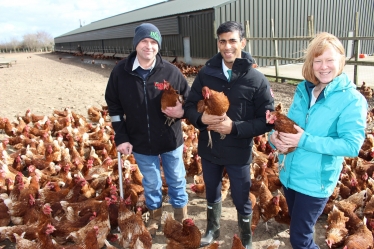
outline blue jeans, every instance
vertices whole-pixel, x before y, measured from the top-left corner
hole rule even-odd
[[[133,154],[140,170],[143,175],[143,179],[142,184],[143,184],[147,209],[154,210],[160,208],[162,205],[162,183],[160,171],[160,158],[161,156],[163,170],[168,188],[168,194],[170,198],[169,203],[175,208],[181,208],[188,204],[188,196],[186,190],[186,181],[185,174],[186,176],[185,168],[182,156],[183,156],[183,145],[174,150],[160,155],[144,155],[133,152]]]
[[[290,232],[290,240],[291,244],[294,249],[318,249],[318,247],[313,240],[314,227],[318,218],[322,213],[328,198],[320,198],[308,196],[288,188],[283,187],[284,192],[289,210],[289,213],[291,217]]]

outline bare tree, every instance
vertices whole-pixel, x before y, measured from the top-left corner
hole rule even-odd
[[[26,48],[31,51],[36,51],[36,48],[37,50],[39,44],[38,43],[38,39],[36,34],[27,34],[23,35],[23,43]]]
[[[26,49],[30,51],[36,51],[42,49],[46,51],[51,50],[54,44],[54,40],[52,36],[48,33],[44,31],[39,31],[35,33],[30,33],[23,35],[23,40],[21,41],[17,40],[17,38],[13,37],[9,40],[11,41],[4,40],[0,42],[0,50],[6,50],[4,51],[12,50],[16,51],[17,48],[22,48]]]
[[[47,48],[52,47],[54,43],[54,40],[52,36],[48,33],[44,31],[38,31],[36,34],[40,48],[45,48],[47,51]]]
[[[6,53],[7,51],[10,46],[9,42],[5,39],[3,39],[3,40],[0,44],[0,50],[4,50]]]
[[[17,47],[18,49],[20,45],[21,44],[19,40],[15,37],[12,37],[10,40],[9,44],[13,50],[14,51],[16,51]]]

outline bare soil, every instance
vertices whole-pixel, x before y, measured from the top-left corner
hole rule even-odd
[[[0,54],[7,58],[14,58],[18,61],[11,67],[0,67],[0,117],[5,117],[15,121],[17,115],[24,115],[27,109],[38,115],[48,115],[52,114],[53,109],[62,110],[66,107],[71,108],[74,112],[85,115],[89,106],[97,106],[106,105],[104,94],[109,75],[115,64],[115,59],[93,61],[91,57],[76,57],[70,54],[44,53],[20,53],[16,54]],[[266,224],[261,221],[253,235],[253,249],[265,249],[276,240],[281,241],[280,248],[291,248],[289,241],[289,227],[271,220]],[[220,248],[226,249],[231,248],[232,239],[234,234],[238,233],[236,210],[230,197],[223,202],[223,208],[221,224]],[[188,209],[188,215],[194,219],[197,225],[203,233],[206,225],[206,200],[198,197],[188,187],[189,200]],[[291,84],[270,82],[273,91],[276,105],[281,101],[287,111],[291,102],[296,86]],[[326,215],[322,215],[319,219],[316,226],[316,241],[321,249],[328,248],[324,240],[325,236]],[[153,248],[165,248],[165,238],[160,231],[153,241]],[[172,212],[171,206],[164,202],[164,212]],[[7,248],[15,248],[14,244],[7,243]],[[191,84],[194,78],[189,76],[188,80]],[[192,183],[192,179],[188,179],[188,183]],[[4,241],[0,246],[5,245]],[[4,134],[0,134],[1,139]]]

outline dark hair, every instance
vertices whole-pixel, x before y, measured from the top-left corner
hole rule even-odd
[[[222,33],[233,32],[238,31],[240,39],[243,39],[244,37],[244,29],[242,24],[234,21],[229,21],[222,23],[218,28],[216,33],[218,38]]]

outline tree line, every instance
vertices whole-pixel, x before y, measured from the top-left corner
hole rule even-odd
[[[35,33],[31,33],[23,35],[22,40],[18,40],[17,38],[13,37],[8,41],[0,41],[0,52],[22,52],[29,51],[27,52],[44,51],[52,51],[54,46],[54,39],[51,34],[48,33],[44,31],[38,31]]]

